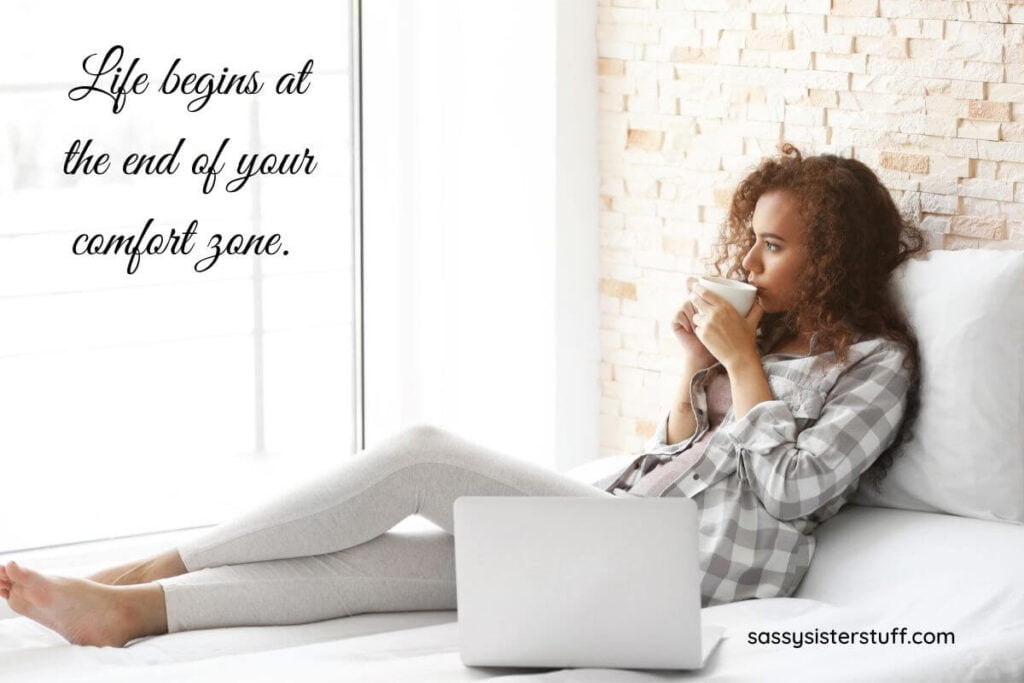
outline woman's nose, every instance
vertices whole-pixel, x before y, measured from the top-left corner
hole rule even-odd
[[[755,271],[756,260],[753,256],[754,250],[753,248],[743,257],[742,264],[745,269],[749,271]]]

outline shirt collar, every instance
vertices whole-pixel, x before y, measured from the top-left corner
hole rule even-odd
[[[768,339],[762,339],[762,354],[767,353],[768,350],[774,347],[777,342],[785,335],[786,331],[784,327],[780,325],[775,330]],[[820,333],[816,331],[811,337],[809,344],[809,351],[808,355],[815,355]],[[852,343],[857,343],[863,341],[869,337],[868,333],[854,329]]]

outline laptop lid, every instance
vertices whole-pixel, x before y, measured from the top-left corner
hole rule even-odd
[[[598,667],[665,669],[701,668],[704,656],[717,642],[721,629],[710,632],[702,651],[696,504],[688,498],[612,498],[511,496],[462,496],[454,504],[458,623],[462,663],[471,666]]]

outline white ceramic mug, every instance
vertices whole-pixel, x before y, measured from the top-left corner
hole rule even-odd
[[[731,303],[741,316],[745,317],[752,307],[758,290],[755,286],[736,280],[715,276],[706,276],[699,279],[698,284],[727,300]]]

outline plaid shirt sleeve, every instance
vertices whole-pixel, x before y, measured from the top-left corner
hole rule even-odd
[[[661,419],[655,432],[644,444],[644,453],[651,453],[661,455],[675,455],[685,450],[690,444],[693,437],[699,430],[699,426],[692,435],[678,442],[670,444],[667,441],[667,433],[668,421],[671,414],[671,410],[665,412],[665,417]],[[691,380],[691,393],[692,391],[692,378]]]
[[[907,353],[903,346],[890,342],[879,346],[844,370],[820,406],[820,414],[813,423],[799,430],[794,413],[807,415],[817,412],[801,410],[805,405],[814,403],[814,397],[796,387],[786,393],[785,400],[776,399],[757,404],[741,418],[723,426],[733,444],[737,457],[737,474],[756,494],[769,514],[780,520],[793,520],[810,515],[840,495],[863,474],[894,439],[906,407],[909,371],[901,366]]]

